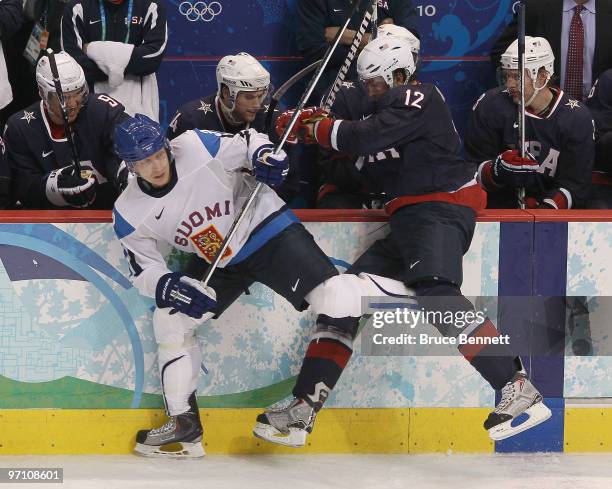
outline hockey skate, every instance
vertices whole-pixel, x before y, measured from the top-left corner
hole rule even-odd
[[[191,409],[185,413],[170,417],[168,421],[161,427],[150,430],[141,430],[137,433],[135,450],[136,454],[147,457],[183,459],[192,458],[202,458],[205,454],[201,441],[203,431],[194,394],[189,399]]]
[[[294,398],[292,402],[286,407],[278,409],[267,409],[265,413],[257,415],[257,423],[253,431],[254,435],[259,438],[282,445],[297,448],[304,446],[307,435],[311,433],[313,428],[315,418],[318,411],[317,407],[312,405],[308,401],[298,398]]]
[[[524,371],[519,371],[502,389],[502,397],[498,405],[484,423],[484,428],[488,430],[491,438],[496,441],[508,438],[533,427],[545,421],[551,417],[551,411],[543,402],[542,396],[527,377]],[[529,418],[517,426],[512,426],[512,422],[524,412]]]

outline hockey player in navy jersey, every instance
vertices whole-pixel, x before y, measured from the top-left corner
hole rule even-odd
[[[195,395],[202,356],[195,338],[195,327],[211,317],[217,317],[255,281],[267,285],[301,311],[310,306],[319,314],[315,332],[309,345],[293,392],[295,399],[285,408],[267,411],[258,416],[254,435],[272,442],[295,447],[301,446],[312,429],[316,414],[326,400],[350,357],[361,311],[361,296],[380,294],[368,276],[340,275],[303,226],[271,188],[264,186],[255,204],[250,208],[206,289],[195,278],[169,271],[160,250],[169,244],[178,250],[195,254],[210,263],[256,181],[275,186],[282,182],[288,166],[285,153],[272,154],[274,148],[267,137],[251,129],[233,135],[208,131],[190,130],[168,142],[159,125],[141,114],[117,127],[114,143],[116,151],[136,174],[117,201],[113,213],[115,230],[128,258],[134,284],[143,295],[155,298],[157,306],[153,319],[163,391],[169,421],[160,428],[138,432],[136,452],[152,456],[173,456],[162,449],[162,445],[180,441],[184,450],[174,456],[197,457],[203,455],[201,444],[202,430]],[[395,291],[393,281],[379,277],[387,290]]]
[[[361,170],[363,166],[363,157],[351,154],[337,152],[333,150],[322,150],[323,155],[319,161],[322,167],[323,179],[317,198],[317,208],[373,208],[379,204],[381,196],[369,189],[368,180]],[[375,111],[375,102],[368,97],[367,90],[364,84],[357,81],[349,81],[342,84],[331,107],[330,112],[337,118],[347,120],[360,120],[368,117]],[[414,34],[404,27],[392,24],[383,24],[378,27],[378,37],[393,37],[405,39],[410,43],[415,63],[417,67],[420,53],[420,41]],[[416,72],[411,76],[410,83],[416,84]],[[404,80],[399,79],[396,84],[404,84]]]
[[[190,129],[200,129],[235,134],[242,130],[252,128],[259,132],[268,132],[265,123],[268,109],[269,91],[271,87],[270,74],[254,57],[244,52],[226,56],[219,61],[216,69],[217,91],[213,94],[190,101],[178,108],[167,129],[167,138],[172,139]],[[288,203],[299,188],[298,176],[291,164],[288,177],[283,184],[274,190]],[[274,141],[275,135],[273,130],[268,134]],[[290,161],[293,153],[289,151]]]
[[[322,110],[312,109],[300,116],[295,135],[306,143],[311,142],[340,151],[349,150],[364,156],[364,171],[372,183],[386,194],[385,209],[389,215],[390,235],[372,245],[351,267],[347,273],[369,273],[398,280],[412,289],[419,305],[425,310],[444,315],[450,312],[465,315],[474,310],[472,304],[461,294],[462,272],[462,258],[469,248],[475,226],[476,212],[485,206],[485,193],[475,180],[475,167],[465,162],[460,155],[461,144],[446,103],[437,88],[430,84],[394,86],[394,80],[401,76],[407,82],[415,69],[409,43],[402,39],[380,38],[367,45],[358,58],[357,70],[361,81],[366,84],[369,96],[377,102],[375,112],[365,120],[350,121],[332,118]],[[542,422],[550,417],[550,410],[545,406],[541,395],[528,379],[519,359],[504,344],[460,345],[459,351],[493,388],[501,390],[502,400],[483,424],[495,440],[509,437]],[[433,324],[444,336],[499,337],[499,333],[489,319],[462,327],[445,324]],[[530,417],[521,424],[512,426],[511,422],[524,412]],[[283,114],[282,119],[292,114]]]
[[[586,103],[592,114],[595,121],[596,131],[595,160],[591,194],[590,193],[588,208],[612,209],[612,68],[603,73],[595,83],[590,93]]]
[[[242,130],[252,128],[260,132],[265,132],[264,125],[268,106],[264,104],[270,87],[270,74],[256,59],[247,53],[242,52],[235,55],[224,56],[219,62],[216,69],[217,93],[199,98],[186,103],[179,108],[170,123],[167,132],[167,136],[170,140],[190,129],[200,129],[217,131],[234,134]]]
[[[561,89],[550,86],[549,81],[553,74],[554,56],[548,41],[544,38],[527,36],[525,42],[526,61],[525,66],[525,158],[520,157],[517,114],[520,92],[518,81],[518,41],[513,42],[501,58],[501,66],[506,86],[489,90],[478,99],[471,114],[466,137],[466,150],[469,160],[478,165],[478,180],[488,192],[488,208],[513,208],[518,207],[517,188],[526,188],[526,208],[541,208],[566,209],[585,206],[589,192],[594,154],[594,132],[593,121],[588,109],[579,102],[569,98]]]
[[[116,124],[127,117],[120,103],[105,94],[89,94],[88,87],[82,68],[67,53],[61,52],[55,55],[60,80],[66,103],[68,120],[72,130],[82,169],[91,172],[87,179],[74,174],[73,153],[65,133],[62,114],[51,71],[48,58],[43,56],[37,64],[36,75],[41,100],[9,117],[5,131],[6,155],[12,179],[13,201],[18,201],[24,208],[37,209],[78,208],[101,209],[111,209],[118,194],[118,190],[127,175],[121,168],[121,160],[112,151],[112,133]]]

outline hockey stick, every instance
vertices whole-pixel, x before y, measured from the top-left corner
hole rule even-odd
[[[378,30],[378,0],[373,0],[372,14],[371,21],[372,26],[371,31],[371,35],[370,40],[373,40],[377,38]]]
[[[322,59],[314,62],[299,71],[295,74],[276,90],[271,99],[265,121],[265,132],[268,132],[272,122],[274,110],[275,110],[280,100],[292,86],[309,73],[319,67],[323,60]]]
[[[46,52],[48,58],[53,79],[56,91],[59,101],[63,119],[63,123],[66,136],[71,149],[75,174],[84,178],[82,169],[80,165],[80,160],[73,133],[68,120],[68,116],[66,108],[65,101],[55,57],[53,50],[49,48]]]
[[[518,114],[518,127],[519,135],[518,140],[520,155],[523,159],[525,155],[525,73],[525,4],[520,0],[516,5],[518,20],[518,62],[519,82],[520,96]],[[518,202],[521,209],[525,209],[525,187],[518,188]]]
[[[339,90],[346,77],[364,35],[369,25],[372,18],[373,12],[377,12],[377,0],[372,0],[372,12],[369,7],[365,13],[363,19],[357,32],[356,33],[346,58],[337,75],[330,91],[325,98],[324,102],[322,105],[324,109],[329,110],[332,106]]]
[[[322,75],[339,43],[342,35],[347,28],[351,18],[357,10],[362,0],[355,0],[355,1],[341,29],[338,30],[334,39],[328,48],[322,60],[322,61],[297,105],[293,115],[290,121],[286,127],[279,143],[274,151],[274,155],[278,155],[281,151],[298,119],[304,106]],[[219,263],[235,234],[239,226],[264,184],[259,181],[252,191],[244,205],[232,224],[205,276],[202,282],[204,286],[207,286]]]

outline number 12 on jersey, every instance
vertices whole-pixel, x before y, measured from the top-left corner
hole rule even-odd
[[[422,106],[420,104],[424,98],[424,94],[419,91],[413,91],[409,89],[406,92],[406,96],[405,105],[410,107],[414,107],[422,110]]]

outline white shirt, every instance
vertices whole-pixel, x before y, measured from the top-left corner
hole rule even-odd
[[[132,179],[115,204],[113,215],[114,227],[129,260],[133,283],[144,296],[154,297],[157,284],[161,276],[169,272],[163,254],[169,245],[183,252],[195,253],[210,263],[235,218],[235,213],[240,211],[256,183],[254,178],[243,169],[251,170],[253,153],[263,144],[271,144],[266,136],[251,129],[232,136],[211,131],[192,130],[184,133],[170,142],[175,159],[176,181],[168,186],[169,191],[163,195],[153,196],[143,190],[136,178]],[[270,187],[263,186],[257,199],[247,212],[218,267],[224,267],[235,258],[253,231],[263,220],[283,207],[284,203]]]

